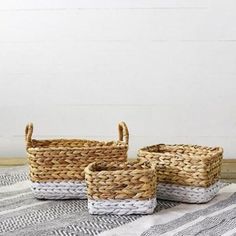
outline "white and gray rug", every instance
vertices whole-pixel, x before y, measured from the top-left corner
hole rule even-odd
[[[89,215],[87,208],[87,200],[38,200],[34,198],[29,187],[30,183],[28,180],[27,167],[18,167],[16,168],[0,169],[0,235],[15,235],[20,236],[35,235],[33,236],[54,235],[72,236],[76,235],[87,236],[92,236],[111,229],[128,223],[141,217],[141,215],[121,216],[103,215],[105,216],[95,216]],[[179,203],[164,201],[159,201],[158,207],[156,208],[156,212],[172,207]]]
[[[95,235],[106,236],[119,236],[123,235],[130,236],[156,236],[160,235],[165,236],[196,235],[210,235],[214,236],[221,235],[236,235],[236,184],[232,184],[225,187],[221,190],[217,197],[207,204],[182,204],[174,202],[159,200],[158,205],[153,215],[141,216],[142,215],[119,216],[106,215],[102,216],[90,215],[88,213],[86,200],[38,200],[33,197],[29,187],[30,183],[27,179],[27,167],[18,167],[16,168],[0,169],[0,235],[6,236],[11,235],[24,236],[31,235],[38,236],[36,235],[85,236],[91,236]]]

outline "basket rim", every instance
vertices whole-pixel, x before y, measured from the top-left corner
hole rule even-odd
[[[100,148],[101,149],[113,149],[128,148],[128,144],[127,144],[123,141],[118,140],[116,141],[101,141],[97,140],[81,139],[73,139],[63,138],[59,138],[57,139],[32,139],[32,142],[50,142],[59,141],[64,142],[62,141],[69,142],[83,142],[90,143],[95,142],[98,144],[100,143],[105,144],[102,146],[96,146],[98,145],[92,146],[84,146],[84,145],[77,147],[56,146],[55,147],[53,146],[50,147],[46,145],[47,146],[35,146],[31,145],[26,148],[28,150],[38,150],[42,151],[55,150],[82,150],[86,149],[86,150],[90,149],[92,150]],[[114,144],[112,145],[106,145],[107,143]],[[119,143],[121,145],[116,145]]]
[[[112,173],[112,174],[125,173],[130,173],[134,172],[138,174],[141,173],[153,172],[155,175],[156,171],[155,166],[154,164],[147,161],[133,160],[135,161],[127,161],[122,163],[118,162],[107,163],[95,162],[89,164],[85,169],[85,175],[90,173],[91,174],[97,174],[101,173],[104,174],[108,174],[108,175]],[[92,168],[96,165],[100,165],[98,164],[104,164],[102,165],[108,166],[117,167],[116,163],[117,164],[121,165],[134,164],[146,165],[147,168],[137,169],[121,169],[123,168],[112,170],[107,169],[101,170],[95,170]],[[149,165],[151,166],[148,166]]]
[[[156,144],[143,147],[138,150],[138,153],[142,153],[142,152],[154,154],[161,154],[165,155],[165,154],[169,156],[187,156],[196,157],[201,156],[197,154],[191,155],[186,153],[184,154],[173,152],[166,152],[166,153],[155,151],[149,151],[146,149],[150,148],[163,146],[180,147],[192,147],[200,150],[201,149],[217,149],[215,150],[209,150],[209,151],[212,155],[213,156],[221,154],[222,155],[224,151],[222,147],[215,147],[199,145],[187,144],[167,144],[159,143],[161,144]],[[207,156],[206,154],[202,154],[201,157],[205,157]]]

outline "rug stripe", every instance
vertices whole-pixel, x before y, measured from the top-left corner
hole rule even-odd
[[[21,181],[29,179],[28,178],[28,167],[26,166],[21,167],[5,168],[1,169],[0,174],[0,186],[5,186],[16,183]]]
[[[11,200],[17,198],[28,195],[32,195],[32,192],[31,191],[27,191],[29,192],[22,193],[15,195],[3,198],[0,199],[0,202],[5,201]]]
[[[30,193],[26,195],[21,195],[16,198],[11,199],[11,198],[7,200],[0,202],[0,212],[7,210],[9,210],[17,208],[21,206],[26,206],[39,202],[43,202],[33,197],[32,193]],[[9,214],[9,216],[12,216],[12,214]],[[7,217],[7,216],[8,215],[4,216]],[[44,202],[46,202],[45,200]],[[1,220],[1,216],[0,218]]]
[[[219,236],[226,232],[230,229],[234,228],[236,223],[236,207],[233,207],[235,208],[225,211],[221,211],[221,213],[216,215],[216,214],[207,217],[203,220],[194,225],[193,225],[182,231],[174,235],[176,236],[187,235],[192,236],[199,235],[206,236],[210,235]]]
[[[21,206],[17,208],[12,209],[3,211],[0,212],[0,215],[8,214],[10,213],[19,211],[25,209],[32,207],[42,205],[47,203],[45,202],[36,202],[36,203],[29,205]]]
[[[218,202],[206,208],[190,213],[188,213],[179,218],[176,219],[165,224],[159,225],[155,225],[153,226],[142,234],[142,236],[151,236],[160,235],[171,231],[177,229],[177,228],[190,222],[195,220],[201,216],[207,215],[215,212],[225,208],[231,205],[236,203],[236,193],[234,193],[228,198],[224,200]]]
[[[81,203],[81,201],[51,201],[53,202],[47,201],[39,201],[38,203],[39,204],[31,205],[31,209],[27,206],[22,206],[22,208],[17,210],[15,215],[13,216],[10,214],[6,217],[0,221],[0,232],[5,232],[14,230],[18,230],[24,227],[30,227],[37,224],[47,222],[60,217],[64,215],[76,212],[80,212],[81,210],[85,210],[86,206],[86,204],[85,203]],[[63,219],[62,217],[61,223],[63,223]]]
[[[212,213],[207,215],[203,215],[194,220],[183,225],[171,231],[165,232],[167,233],[162,234],[162,236],[167,236],[171,234],[172,235],[178,235],[178,232],[181,232],[185,230],[185,229],[189,229],[191,227],[195,227],[200,222],[204,222],[204,220],[210,217],[213,217],[222,214],[222,213],[225,214],[225,212],[229,212],[230,211],[236,207],[236,204],[235,204],[228,206],[228,207]]]
[[[234,227],[234,228],[230,230],[229,230],[220,236],[231,236],[236,235],[236,223]]]
[[[30,187],[30,182],[29,180],[25,180],[25,181],[18,182],[11,185],[3,186],[0,187],[0,191],[1,193],[5,193],[14,192],[20,190],[29,189]]]

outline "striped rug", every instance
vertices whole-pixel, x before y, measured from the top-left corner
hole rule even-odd
[[[50,235],[71,236],[93,236],[136,220],[142,216],[140,215],[122,216],[92,216],[87,213],[87,200],[38,200],[34,198],[30,190],[30,184],[28,180],[27,167],[19,167],[15,168],[0,169],[0,235],[6,236],[9,235],[25,236],[29,235],[38,236]],[[158,207],[156,208],[156,212],[178,205],[178,203],[166,201],[159,201]]]
[[[58,200],[54,201],[50,200],[38,200],[34,198],[30,190],[27,174],[27,167],[19,167],[15,168],[0,169],[0,235],[6,236],[11,235],[24,236],[31,235],[35,236],[39,235],[84,236],[92,236],[96,235],[105,236],[119,236],[123,235],[132,236],[138,235],[143,236],[156,236],[161,235],[166,236],[177,235],[210,235],[214,236],[221,235],[236,235],[236,184],[232,184],[223,188],[217,197],[207,204],[183,204],[167,201],[158,201],[158,205],[153,215],[145,216],[138,215],[124,216],[92,216],[87,213],[87,200]]]

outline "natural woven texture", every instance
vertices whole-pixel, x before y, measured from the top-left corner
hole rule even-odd
[[[179,185],[171,184],[160,183],[158,184],[157,197],[159,199],[176,201],[190,203],[205,203],[209,201],[215,197],[219,191],[225,184],[222,183],[218,181],[216,183],[206,188],[204,187],[196,187]]]
[[[134,199],[118,200],[120,199],[114,200],[94,200],[88,199],[88,205],[89,213],[92,214],[111,214],[120,215],[141,214],[149,214],[153,213],[157,203],[156,198],[155,196],[154,198],[146,200],[138,200]]]
[[[170,145],[161,144],[145,147],[140,149],[138,155],[141,160],[148,160],[156,164],[157,178],[159,182],[192,186],[208,187],[213,184],[219,179],[223,154],[223,149],[219,147],[208,147],[193,145]]]
[[[84,168],[90,163],[99,160],[106,162],[114,162],[112,161],[122,162],[126,161],[127,155],[129,135],[127,127],[125,123],[121,122],[118,127],[119,131],[119,141],[104,142],[87,140],[71,139],[38,140],[32,139],[33,128],[32,124],[27,125],[25,132],[26,148],[27,150],[30,168],[30,179],[34,182],[48,182],[76,180],[84,180]]]
[[[85,168],[85,178],[87,185],[88,198],[96,200],[99,199],[137,199],[141,200],[150,199],[154,197],[156,193],[156,182],[155,167],[151,163],[147,162],[130,161],[125,163],[98,163],[98,162],[90,164],[89,166]]]

